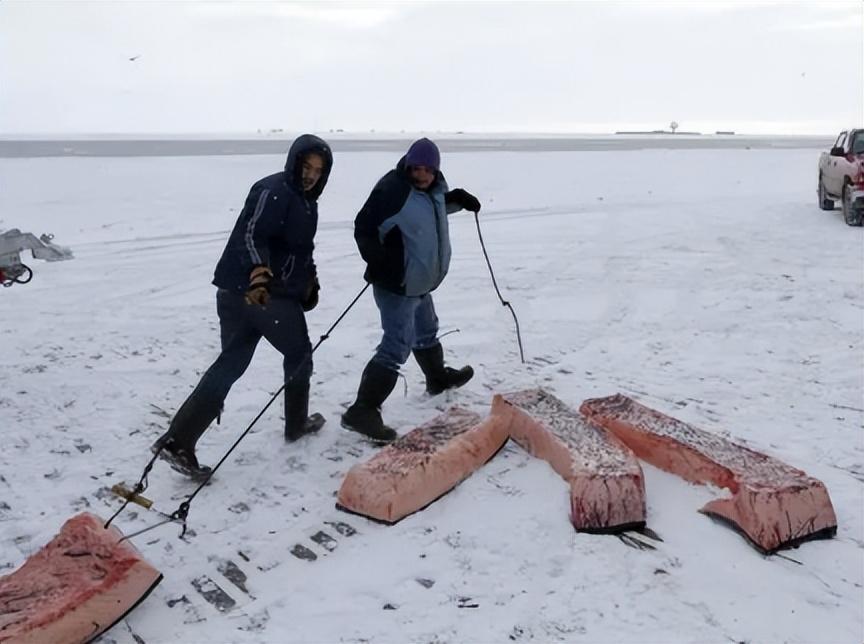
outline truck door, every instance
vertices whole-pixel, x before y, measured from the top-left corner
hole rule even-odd
[[[857,176],[859,160],[855,156],[859,154],[864,154],[864,131],[860,130],[853,130],[849,132],[844,148],[846,155],[844,159],[838,161],[838,168],[842,168],[843,172],[839,177],[840,181],[840,191],[845,181],[845,177],[853,178]]]
[[[857,156],[864,155],[864,130],[856,130],[850,138],[849,151],[852,154]]]
[[[846,161],[843,157],[832,155],[828,158],[823,176],[823,181],[826,191],[835,196],[839,195],[842,187],[842,179]],[[838,148],[844,149],[848,133],[845,131],[840,133],[836,141],[832,147],[832,151]],[[838,166],[838,162],[844,164]]]

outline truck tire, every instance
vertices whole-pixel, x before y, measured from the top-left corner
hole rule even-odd
[[[824,187],[821,172],[819,173],[818,186],[817,192],[818,196],[818,201],[820,209],[826,211],[832,211],[835,205],[833,200],[827,197],[827,193]]]
[[[844,185],[842,195],[842,210],[845,223],[850,226],[862,226],[862,212],[854,210],[851,200],[851,185],[848,181]]]

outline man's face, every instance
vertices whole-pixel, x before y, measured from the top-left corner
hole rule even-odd
[[[303,157],[301,178],[303,190],[307,192],[313,189],[321,177],[324,167],[324,159],[318,154],[311,153]]]
[[[436,172],[433,168],[427,166],[419,165],[410,167],[410,179],[415,188],[422,190],[427,190],[435,180]]]

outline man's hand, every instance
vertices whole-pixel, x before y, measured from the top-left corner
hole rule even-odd
[[[481,205],[478,199],[472,194],[461,188],[456,188],[450,192],[450,196],[451,200],[459,205],[464,209],[476,213],[480,211]]]
[[[316,276],[313,276],[310,280],[305,293],[304,298],[301,303],[304,312],[310,311],[317,306],[319,299],[320,284]]]
[[[250,273],[249,287],[245,294],[245,300],[247,304],[253,304],[264,307],[269,303],[270,296],[269,291],[270,281],[273,276],[272,271],[266,266],[256,266]]]

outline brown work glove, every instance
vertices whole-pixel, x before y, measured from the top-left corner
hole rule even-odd
[[[269,289],[271,280],[273,276],[272,270],[265,266],[256,266],[250,273],[249,287],[245,293],[245,300],[247,304],[253,304],[264,307],[268,304],[270,297]]]

